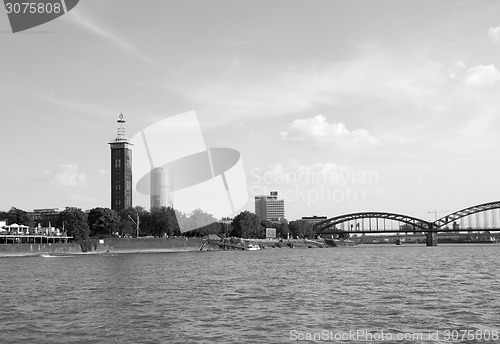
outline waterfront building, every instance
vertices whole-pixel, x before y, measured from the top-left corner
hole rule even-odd
[[[269,196],[265,195],[255,196],[255,214],[258,215],[261,220],[266,220],[274,222],[278,222],[285,218],[285,207],[284,200],[278,199],[278,191],[271,191]]]
[[[50,227],[55,225],[58,219],[60,213],[66,209],[58,208],[45,208],[43,209],[34,209],[32,214],[34,226],[43,227]]]
[[[29,226],[21,225],[15,223],[4,227],[4,229],[10,233],[15,234],[23,234],[21,235],[29,234]]]
[[[313,224],[326,220],[327,220],[327,216],[319,216],[313,215],[315,216],[303,217],[301,219],[309,222]]]
[[[158,167],[150,170],[150,205],[151,209],[155,208],[166,207],[173,207],[171,195],[173,191],[173,174],[171,170],[164,167]]]
[[[116,138],[111,142],[109,142],[111,150],[111,210],[120,211],[127,208],[132,207],[132,144],[128,142],[125,132],[125,121],[122,114],[121,113],[117,121],[118,125]]]

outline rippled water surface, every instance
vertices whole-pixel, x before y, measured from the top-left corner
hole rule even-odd
[[[270,249],[258,251],[101,255],[50,258],[32,257],[0,258],[0,282],[2,297],[0,312],[0,343],[276,343],[299,342],[338,342],[355,343],[367,338],[371,342],[493,343],[494,331],[500,331],[500,245],[442,245],[435,247],[403,246],[366,246],[325,249]],[[352,337],[356,331],[366,331],[364,335],[369,337]],[[493,334],[489,340],[477,336]],[[454,329],[457,336],[446,339]]]

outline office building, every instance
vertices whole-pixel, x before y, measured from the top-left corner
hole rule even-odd
[[[281,220],[285,218],[285,209],[284,200],[278,199],[278,191],[271,191],[269,196],[265,195],[257,196],[255,198],[255,213],[259,216],[261,220],[266,220],[276,222]]]
[[[150,205],[151,209],[155,208],[168,207],[173,207],[171,196],[173,189],[173,175],[171,170],[164,167],[160,167],[151,169],[150,174]]]

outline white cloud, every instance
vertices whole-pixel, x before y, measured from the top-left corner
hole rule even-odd
[[[449,77],[452,79],[457,80],[462,75],[465,68],[466,68],[465,63],[459,60],[460,61],[458,61],[452,65],[448,73]]]
[[[294,120],[285,130],[281,132],[281,136],[285,140],[296,142],[311,142],[317,144],[334,144],[344,146],[356,146],[362,144],[374,144],[378,142],[378,139],[370,135],[368,131],[364,129],[357,129],[352,131],[348,130],[344,124],[339,122],[328,123],[325,117],[321,114],[311,118]]]
[[[357,99],[357,105],[366,106],[374,101],[392,105],[409,103],[413,106],[425,103],[438,95],[442,87],[446,82],[446,69],[438,62],[431,61],[422,63],[423,57],[415,57],[407,52],[404,56],[390,54],[374,49],[367,49],[364,53],[353,59],[346,61],[335,61],[315,64],[308,63],[278,67],[268,67],[265,73],[249,63],[242,69],[218,75],[210,75],[210,82],[183,86],[190,93],[181,91],[186,98],[197,105],[197,110],[210,116],[213,122],[239,120],[243,117],[255,119],[259,117],[280,116],[308,111],[318,105],[331,106],[342,106],[350,103],[353,99]],[[194,70],[193,74],[200,73],[208,73],[200,69],[204,62],[196,61],[197,65],[193,64],[186,67]]]
[[[345,184],[349,181],[347,179],[351,170],[347,166],[342,166],[332,163],[316,163],[309,165],[302,164],[294,160],[290,159],[283,163],[272,164],[268,166],[262,171],[260,180],[266,184],[268,184],[276,186],[282,184]],[[257,175],[256,171],[252,171],[253,174]]]
[[[466,73],[465,79],[465,83],[469,85],[476,86],[487,85],[491,85],[500,80],[500,72],[496,69],[494,65],[478,65],[478,66],[468,69]]]
[[[90,116],[97,118],[101,118],[112,113],[117,110],[112,108],[92,102],[84,102],[79,100],[65,99],[55,95],[53,92],[35,92],[29,91],[28,94],[34,97],[39,100],[52,104],[70,109],[74,112],[77,111],[85,114],[85,117]],[[79,127],[82,124],[78,123]],[[93,125],[95,126],[95,122]]]
[[[60,165],[58,170],[54,173],[50,181],[52,185],[53,184],[63,186],[69,186],[71,187],[86,184],[86,178],[85,174],[80,172],[76,164],[63,164],[65,165]]]
[[[498,27],[493,27],[488,30],[488,35],[493,39],[495,43],[499,43],[500,41],[500,26]]]
[[[150,65],[157,66],[157,64],[144,54],[137,48],[128,41],[117,34],[97,23],[92,20],[89,15],[83,15],[81,9],[73,9],[70,16],[64,16],[72,22],[76,24],[80,27],[97,36],[107,40],[118,47],[123,51],[134,55]]]
[[[252,195],[265,195],[272,191],[278,191],[278,197],[282,198],[288,204],[298,203],[304,205],[345,201],[353,201],[354,195],[361,196],[364,200],[365,192],[379,184],[379,175],[377,171],[371,170],[362,170],[329,162],[321,162],[310,164],[302,164],[294,160],[288,160],[282,163],[273,164],[263,168],[252,168],[249,174],[249,189]]]

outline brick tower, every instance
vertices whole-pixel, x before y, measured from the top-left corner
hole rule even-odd
[[[111,150],[111,210],[120,211],[127,208],[132,207],[132,144],[128,142],[128,140],[125,134],[125,121],[122,114],[121,113],[117,122],[117,135],[114,141],[109,143]]]

